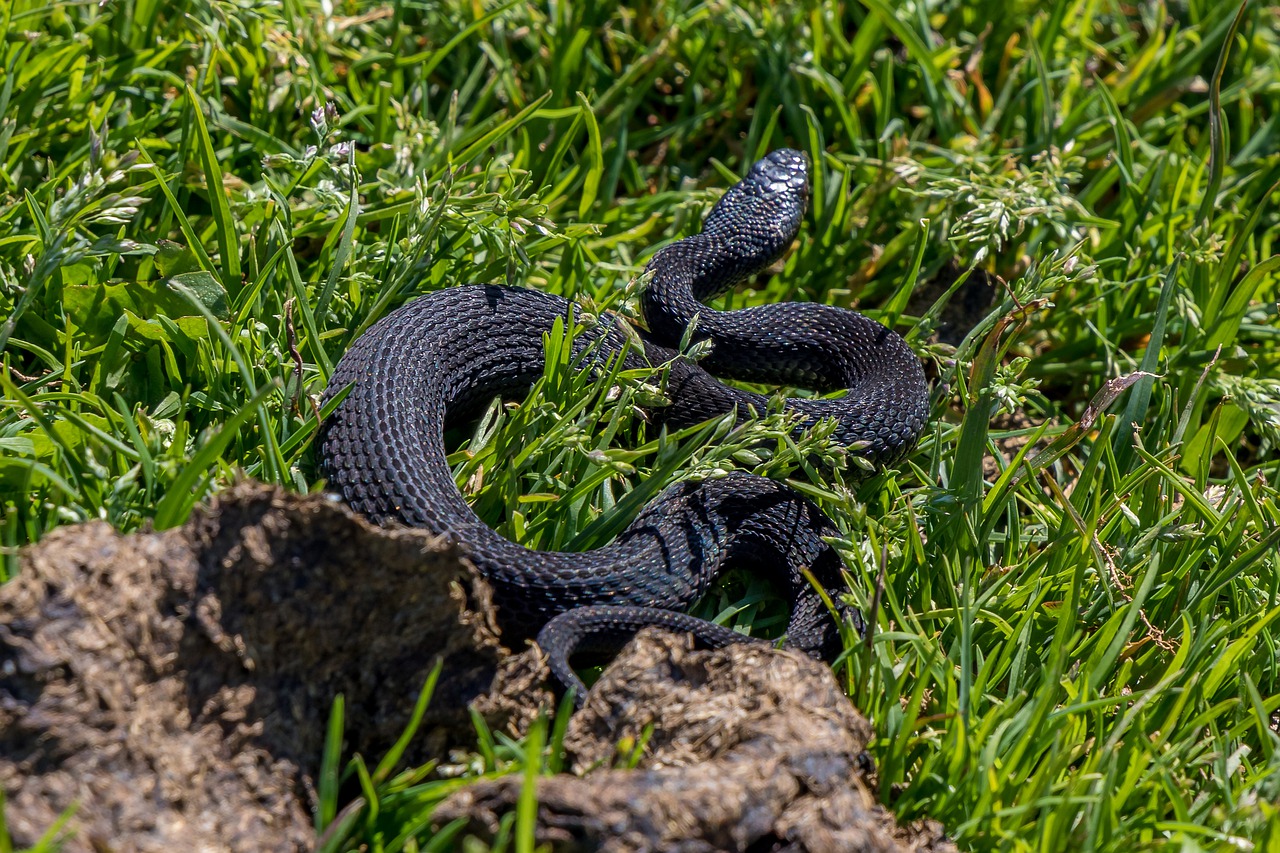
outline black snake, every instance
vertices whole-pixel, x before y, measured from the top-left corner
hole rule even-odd
[[[543,336],[559,317],[572,323],[577,309],[563,297],[497,284],[450,287],[410,302],[372,326],[344,355],[329,381],[326,400],[351,383],[355,386],[324,423],[319,443],[321,471],[351,507],[377,522],[396,521],[451,537],[494,589],[500,626],[508,639],[537,636],[558,677],[580,689],[566,658],[575,648],[616,647],[619,637],[649,623],[693,632],[711,646],[746,638],[683,613],[728,566],[745,566],[779,577],[789,588],[793,606],[786,641],[812,654],[828,654],[841,648],[837,625],[802,570],[807,568],[838,604],[843,586],[840,558],[824,538],[839,533],[818,506],[781,483],[744,473],[668,487],[608,546],[581,553],[533,551],[505,539],[477,518],[456,487],[445,454],[445,424],[474,415],[494,398],[524,395],[544,370]],[[765,397],[724,385],[711,375],[849,393],[837,399],[789,399],[786,404],[810,422],[822,416],[838,420],[837,439],[877,465],[892,462],[911,448],[927,421],[928,393],[920,361],[897,334],[852,310],[807,303],[768,304],[725,313],[700,304],[774,262],[793,242],[808,204],[807,160],[796,151],[778,149],[757,163],[710,211],[701,232],[658,250],[646,268],[653,275],[640,305],[649,330],[641,347],[625,347],[627,337],[610,314],[573,339],[578,351],[590,346],[596,359],[625,350],[628,366],[671,363],[666,391],[673,404],[651,411],[652,418],[673,427],[694,424],[729,411],[766,410]],[[696,313],[693,341],[710,340],[710,354],[694,365],[674,351]]]

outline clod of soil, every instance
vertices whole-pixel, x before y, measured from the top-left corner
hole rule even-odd
[[[565,744],[575,770],[585,776],[562,775],[538,780],[537,840],[561,851],[847,851],[954,851],[936,822],[901,827],[870,795],[864,775],[869,763],[864,754],[871,727],[842,693],[828,668],[797,652],[747,644],[714,651],[694,651],[688,639],[647,628],[607,669],[567,728]],[[480,783],[458,792],[436,810],[439,823],[468,818],[468,832],[487,840],[497,833],[501,816],[515,809],[522,779],[511,777]],[[619,741],[646,745],[638,770],[614,769]]]
[[[101,522],[60,529],[26,552],[19,577],[0,588],[0,783],[8,800],[8,827],[19,845],[31,843],[76,802],[69,850],[308,850],[314,843],[309,796],[334,696],[344,694],[350,751],[378,757],[400,735],[435,659],[446,658],[427,728],[412,757],[421,757],[472,734],[466,704],[489,688],[501,656],[486,587],[450,548],[417,531],[379,531],[328,498],[295,496],[250,483],[231,490],[181,529],[121,536]]]
[[[429,672],[441,657],[445,663],[425,722],[404,760],[417,763],[475,741],[467,709],[474,706],[492,727],[518,732],[550,701],[544,660],[535,647],[513,656],[498,643],[487,586],[454,550],[420,531],[375,529],[334,501],[245,483],[227,492],[178,530],[120,536],[102,522],[60,529],[24,553],[20,577],[0,588],[0,787],[6,796],[8,828],[19,847],[31,844],[73,806],[66,851],[312,850],[314,785],[333,698],[344,695],[347,739],[343,752],[377,760],[401,733]],[[683,638],[647,631],[608,669],[570,725],[566,741],[575,770],[604,770],[540,780],[538,836],[561,850],[952,850],[935,824],[901,828],[871,797],[862,776],[868,725],[853,709],[826,667],[798,654],[750,644],[715,652],[694,651]],[[465,815],[474,835],[492,834],[500,814],[515,807],[518,779],[475,784],[444,803],[439,821]],[[639,770],[611,770],[619,740],[645,744]]]

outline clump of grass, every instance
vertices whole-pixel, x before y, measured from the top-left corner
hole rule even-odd
[[[0,85],[0,488],[5,577],[17,570],[16,548],[70,522],[102,517],[123,529],[180,524],[196,502],[242,474],[301,490],[316,488],[311,457],[318,398],[337,358],[361,331],[412,296],[463,282],[509,282],[617,308],[655,246],[693,231],[713,200],[757,154],[786,144],[808,151],[815,171],[810,220],[782,270],[724,298],[722,307],[799,298],[861,308],[906,332],[937,375],[933,428],[901,468],[863,480],[801,465],[823,436],[793,449],[776,414],[733,431],[727,423],[659,436],[634,415],[654,376],[584,378],[553,346],[539,400],[494,412],[453,460],[480,513],[509,536],[543,547],[585,547],[604,538],[672,479],[740,466],[784,478],[818,500],[840,526],[858,604],[885,578],[874,639],[842,660],[838,672],[876,727],[882,798],[904,817],[933,816],[972,849],[1264,848],[1278,837],[1278,502],[1277,136],[1280,47],[1275,9],[1191,0],[1131,7],[1084,0],[1031,3],[689,4],[664,0],[634,11],[587,4],[332,5],[303,2],[282,5],[8,5]],[[430,829],[432,768],[415,768],[373,820],[366,813],[334,839],[335,848],[417,849],[454,843]],[[927,334],[968,277],[996,280],[995,305],[957,347],[931,342]],[[753,582],[739,579],[704,603],[702,612],[760,631],[778,618]],[[957,266],[968,273],[921,317],[905,313],[916,283]],[[503,759],[482,732],[476,763],[460,779],[533,766]],[[510,843],[532,842],[516,815]]]

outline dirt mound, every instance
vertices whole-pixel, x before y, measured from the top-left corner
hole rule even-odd
[[[333,697],[344,695],[347,739],[342,753],[380,757],[401,733],[428,674],[439,659],[446,661],[426,720],[405,760],[416,763],[475,742],[467,707],[477,708],[491,726],[518,733],[550,699],[538,650],[512,655],[499,644],[487,587],[453,549],[420,532],[375,529],[329,498],[243,484],[224,494],[179,530],[121,536],[102,522],[60,529],[24,553],[21,575],[0,589],[0,775],[10,830],[19,846],[32,843],[70,809],[68,851],[297,850],[314,848],[314,786]],[[561,849],[660,850],[887,850],[946,846],[936,826],[903,830],[870,797],[860,775],[868,726],[842,695],[828,669],[801,656],[751,645],[717,652],[693,652],[684,639],[653,633],[634,644],[610,668],[571,723],[567,744],[577,771],[612,763],[619,739],[648,740],[641,767],[541,780],[539,836]],[[513,804],[520,782],[502,779],[468,788],[441,807],[440,820],[466,815],[473,834],[484,835]]]
[[[449,548],[416,531],[378,531],[327,498],[293,496],[254,484],[234,488],[182,529],[121,537],[102,522],[61,529],[27,552],[20,577],[0,589],[0,781],[8,798],[8,823],[19,843],[32,841],[75,803],[77,836],[68,849],[263,849],[305,849],[313,841],[308,796],[334,695],[345,697],[349,750],[377,756],[400,734],[434,660],[447,658],[427,736],[415,751],[421,756],[444,745],[454,725],[470,730],[465,705],[490,686],[500,655],[485,588]]]
[[[708,851],[731,850],[857,851],[955,850],[936,823],[901,828],[870,794],[864,778],[870,763],[864,751],[872,730],[840,690],[829,669],[799,653],[748,644],[712,651],[694,651],[688,638],[647,628],[605,672],[566,731],[565,744],[577,776],[564,775],[539,779],[537,840],[559,851]],[[461,817],[469,818],[471,832],[487,840],[497,833],[501,816],[515,809],[522,780],[506,778],[473,785],[449,798],[435,813],[441,823]],[[639,769],[612,769],[619,742],[646,744]]]

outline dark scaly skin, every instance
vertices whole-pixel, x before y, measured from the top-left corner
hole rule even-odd
[[[578,644],[607,643],[648,623],[696,632],[707,645],[722,645],[738,635],[682,613],[731,565],[775,574],[790,589],[793,608],[786,641],[814,655],[839,651],[838,627],[802,572],[806,567],[837,603],[843,588],[840,559],[823,539],[839,532],[815,504],[780,483],[738,471],[722,479],[672,485],[610,545],[582,553],[533,551],[506,540],[477,518],[459,492],[446,461],[444,434],[446,423],[473,414],[496,396],[520,396],[543,373],[543,336],[557,318],[572,318],[576,309],[562,298],[522,288],[474,285],[449,288],[409,303],[371,327],[345,354],[331,378],[325,399],[351,383],[352,390],[326,422],[319,443],[322,472],[353,508],[376,522],[397,521],[451,537],[494,588],[500,624],[507,640],[538,636],[558,678],[582,690],[566,659]],[[712,208],[702,233],[664,247],[647,266],[654,276],[642,304],[651,331],[641,352],[628,352],[627,367],[669,362],[692,314],[700,314],[695,337],[712,341],[712,353],[697,366],[676,359],[666,389],[674,403],[651,414],[661,422],[682,427],[731,410],[765,409],[765,397],[722,385],[706,368],[734,378],[804,385],[821,391],[848,387],[851,393],[837,400],[790,399],[786,405],[811,417],[836,417],[839,439],[878,465],[894,461],[913,445],[927,420],[927,390],[919,361],[897,334],[853,311],[814,304],[776,304],[730,312],[712,311],[698,302],[759,271],[781,255],[795,238],[807,204],[807,165],[798,152],[782,150],[766,156]],[[625,337],[607,316],[574,340],[579,352],[591,345],[594,359],[623,350]]]
[[[839,400],[789,399],[787,407],[813,417],[835,417],[840,425],[835,436],[845,445],[868,443],[863,455],[877,464],[890,464],[909,451],[924,428],[928,413],[928,394],[920,361],[898,335],[855,311],[811,303],[768,304],[729,312],[713,311],[700,302],[724,292],[761,267],[760,258],[776,259],[790,244],[798,231],[807,200],[807,166],[798,151],[776,151],[754,166],[747,179],[730,189],[709,214],[702,233],[679,241],[656,253],[647,268],[654,276],[642,299],[643,313],[655,340],[679,343],[688,323],[698,314],[694,340],[710,339],[714,347],[698,366],[712,374],[737,380],[797,386],[821,392],[849,389],[849,395]],[[749,229],[742,226],[744,207],[762,224]],[[763,397],[744,395],[761,412]]]
[[[548,653],[549,666],[553,676],[574,693],[575,703],[580,707],[584,702],[587,689],[569,663],[569,654],[598,657],[611,655],[624,645],[640,627],[653,626],[694,635],[701,646],[716,649],[742,642],[768,642],[678,611],[650,608],[619,606],[584,606],[567,611],[549,621],[537,635],[537,644]]]

